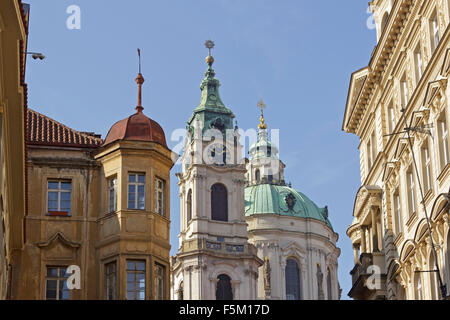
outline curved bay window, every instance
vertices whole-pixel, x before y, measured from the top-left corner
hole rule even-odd
[[[285,273],[286,291],[286,300],[301,300],[300,275],[300,270],[297,262],[292,259],[288,259],[286,263]]]
[[[192,219],[192,192],[191,188],[188,192],[187,199],[187,204],[186,202],[187,208],[187,223],[189,223]]]
[[[212,220],[218,221],[222,221],[227,222],[228,220],[228,211],[227,190],[224,185],[218,183],[212,186],[211,191],[211,214]]]
[[[227,275],[223,274],[218,276],[218,280],[216,292],[216,300],[233,300],[233,295],[232,291],[231,278]]]

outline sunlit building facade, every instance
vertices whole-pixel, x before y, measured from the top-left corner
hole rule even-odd
[[[359,136],[361,187],[357,193],[354,205],[354,220],[347,232],[353,244],[355,268],[351,271],[352,285],[349,296],[355,299],[378,299],[401,300],[442,299],[441,286],[450,283],[450,238],[448,218],[449,206],[450,166],[448,129],[450,121],[448,105],[450,97],[448,82],[450,67],[450,0],[404,1],[375,0],[369,3],[375,18],[378,42],[368,66],[352,74],[343,126],[343,131]]]

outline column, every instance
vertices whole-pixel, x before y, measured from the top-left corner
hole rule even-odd
[[[372,252],[377,252],[379,251],[378,244],[378,235],[377,226],[376,213],[376,209],[372,208],[371,209],[371,213],[372,225],[371,229],[372,235]]]
[[[361,226],[361,253],[367,253],[366,240],[366,226]]]

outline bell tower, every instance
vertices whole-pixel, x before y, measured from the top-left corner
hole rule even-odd
[[[234,113],[223,104],[219,94],[220,83],[215,77],[215,72],[212,67],[214,59],[211,55],[211,50],[214,46],[213,41],[207,41],[205,45],[210,50],[206,62],[208,67],[201,85],[201,102],[194,111],[187,124],[188,137],[186,141],[182,158],[182,172],[178,174],[180,191],[181,208],[181,231],[179,236],[180,250],[172,262],[172,299],[212,300],[219,299],[229,300],[256,299],[258,269],[262,264],[256,253],[256,248],[248,242],[247,229],[244,213],[245,163],[242,155],[237,126],[233,127]]]

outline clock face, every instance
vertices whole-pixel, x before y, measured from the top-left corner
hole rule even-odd
[[[231,155],[226,146],[220,143],[214,143],[210,145],[207,148],[206,152],[208,164],[221,165],[225,165],[230,162],[231,158]]]

